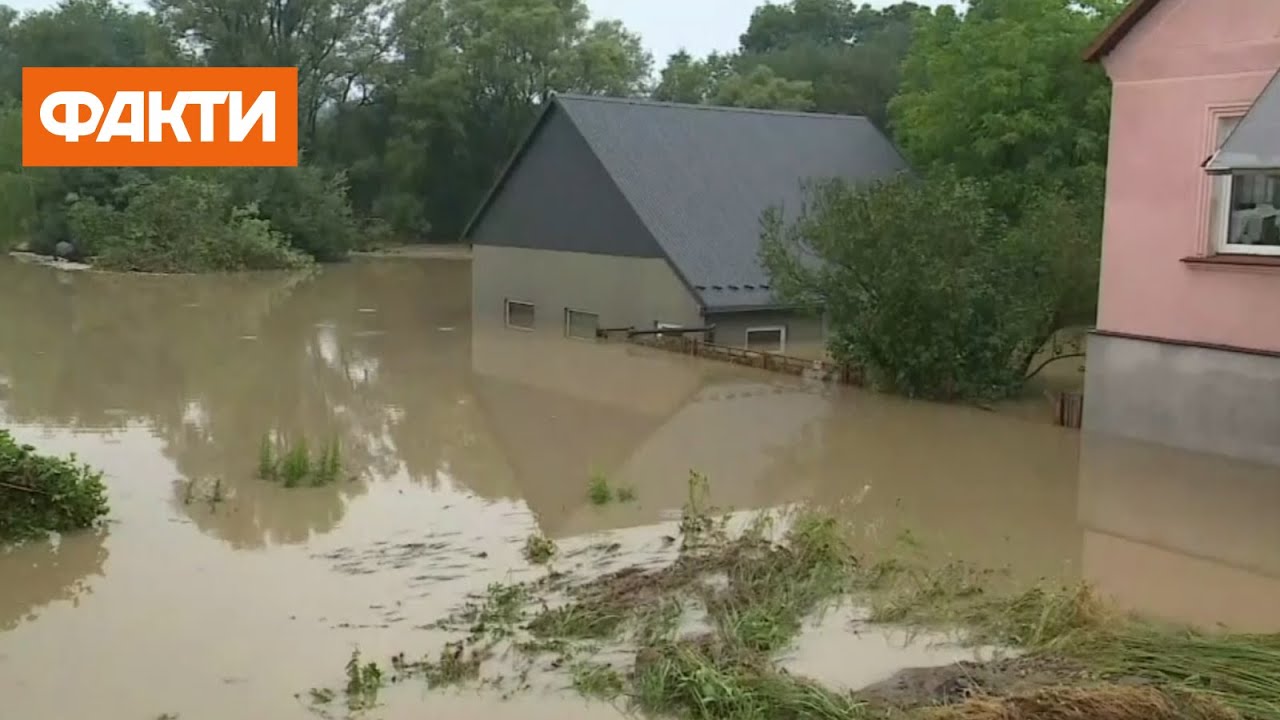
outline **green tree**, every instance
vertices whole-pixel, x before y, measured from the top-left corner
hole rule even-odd
[[[712,55],[702,61],[680,52],[670,58],[653,97],[684,102],[716,102],[722,86],[729,83],[732,103],[762,107],[784,107],[834,113],[864,115],[883,128],[887,123],[887,105],[898,89],[901,62],[911,42],[914,23],[930,11],[914,3],[905,1],[882,9],[856,5],[852,0],[796,0],[785,4],[764,4],[756,10],[741,38],[739,51],[732,55]],[[778,92],[768,87],[777,78],[791,84],[790,91]],[[800,83],[807,84],[808,90],[800,90]]]
[[[319,155],[336,166],[352,165],[351,182],[362,211],[381,216],[406,235],[453,239],[529,127],[542,103],[553,92],[628,95],[644,93],[652,61],[637,38],[615,22],[591,22],[584,2],[576,0],[404,0],[387,23],[390,60],[377,69],[367,93],[333,114],[334,119],[376,132],[375,138],[355,139],[348,133],[333,133],[332,142],[364,144],[363,159],[352,159],[350,150],[337,146],[324,148]]]
[[[21,166],[21,106],[14,104],[0,105],[0,214],[6,219],[0,230],[0,251],[5,251],[28,241],[37,221],[36,191],[33,179]]]
[[[1084,213],[1058,194],[1041,197],[1020,226],[1012,227],[987,202],[987,190],[981,183],[943,172],[923,180],[905,175],[871,186],[853,187],[837,182],[814,185],[808,206],[789,223],[776,211],[766,215],[761,260],[782,300],[827,312],[832,332],[829,349],[837,360],[862,370],[872,385],[905,395],[939,399],[990,399],[1011,396],[1023,387],[1029,362],[1060,327],[1063,304],[1076,295],[1082,271],[1096,278],[1096,270],[1077,262],[1094,238]]]
[[[663,101],[696,104],[707,102],[714,96],[721,82],[733,72],[732,57],[717,53],[711,53],[704,59],[696,59],[686,51],[682,50],[669,57],[653,93],[654,99]]]
[[[772,69],[765,65],[760,65],[744,75],[738,74],[732,75],[721,82],[712,100],[715,105],[739,107],[804,111],[813,109],[813,85],[806,81],[794,81],[777,76]]]
[[[152,0],[152,8],[173,36],[184,39],[195,50],[196,58],[204,64],[215,66],[294,66],[298,68],[299,102],[299,141],[304,148],[311,147],[321,107],[343,88],[353,63],[367,55],[371,36],[367,31],[378,22],[381,7],[373,0],[284,0],[277,2],[263,2],[259,0]]]
[[[997,207],[1015,219],[1027,208],[1031,196],[1052,184],[1078,196],[1080,190],[1097,191],[1096,179],[1105,163],[1110,101],[1109,86],[1100,68],[1082,63],[1078,55],[1120,5],[1119,0],[1098,0],[1086,4],[1070,0],[975,0],[963,17],[944,5],[934,16],[921,17],[914,41],[903,65],[902,90],[889,106],[896,138],[918,168],[946,167],[990,182]]]
[[[4,7],[0,14],[0,60],[0,93],[17,100],[21,94],[21,68],[25,66],[149,66],[181,64],[181,57],[175,41],[150,13],[135,11],[110,0],[63,0],[50,8],[20,16],[12,8]]]

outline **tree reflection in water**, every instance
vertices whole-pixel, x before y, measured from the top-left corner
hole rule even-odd
[[[309,273],[164,277],[62,272],[0,261],[0,377],[5,377],[4,415],[25,424],[110,431],[140,421],[153,428],[184,480],[173,484],[172,498],[201,530],[242,548],[303,541],[338,525],[349,499],[366,491],[365,481],[286,491],[254,477],[260,439],[270,430],[314,443],[339,440],[347,467],[373,480],[403,475],[431,483],[442,468],[465,475],[469,429],[469,266],[464,262],[356,261]],[[211,481],[219,478],[229,501],[212,510],[206,503],[187,503],[186,481]],[[169,483],[172,478],[139,478]]]
[[[0,550],[0,578],[4,578],[3,591],[0,595],[0,632],[12,629],[21,623],[34,619],[45,606],[58,601],[70,601],[77,604],[81,596],[91,591],[89,578],[100,575],[109,553],[105,546],[106,529],[70,535],[62,539],[28,543],[18,547]]]

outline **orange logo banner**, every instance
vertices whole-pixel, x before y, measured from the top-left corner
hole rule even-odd
[[[23,73],[23,165],[53,167],[117,166],[166,167],[296,166],[298,162],[297,121],[297,69],[292,67],[235,67],[201,68],[156,67],[66,68],[24,67]]]

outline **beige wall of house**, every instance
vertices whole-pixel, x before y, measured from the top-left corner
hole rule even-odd
[[[566,332],[566,309],[593,314],[600,327],[625,327],[648,328],[659,322],[698,327],[702,322],[698,304],[664,259],[614,256],[610,255],[483,245],[473,247],[473,320],[477,328],[503,327],[506,323],[506,300],[533,303],[533,330],[538,333],[564,336]],[[590,327],[591,317],[575,319],[575,331],[585,331]]]

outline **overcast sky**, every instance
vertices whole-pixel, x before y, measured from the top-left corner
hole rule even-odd
[[[683,48],[695,55],[703,55],[714,50],[728,51],[737,46],[739,36],[745,29],[752,12],[764,0],[585,0],[595,17],[622,20],[627,27],[641,35],[654,57],[657,68],[661,68],[669,55]],[[45,8],[55,3],[51,0],[7,0],[8,4],[21,10]],[[926,5],[961,4],[959,0],[915,0]],[[867,0],[873,5],[891,5],[894,0]],[[140,7],[145,4],[142,0],[125,0]]]
[[[669,55],[683,48],[695,55],[704,55],[713,50],[728,51],[737,47],[740,34],[745,30],[753,10],[765,0],[585,0],[595,17],[621,19],[629,29],[640,34],[654,57],[656,67],[660,69]],[[962,5],[961,0],[915,0],[919,3],[935,7],[943,4]],[[892,5],[896,0],[861,0],[876,6]]]

